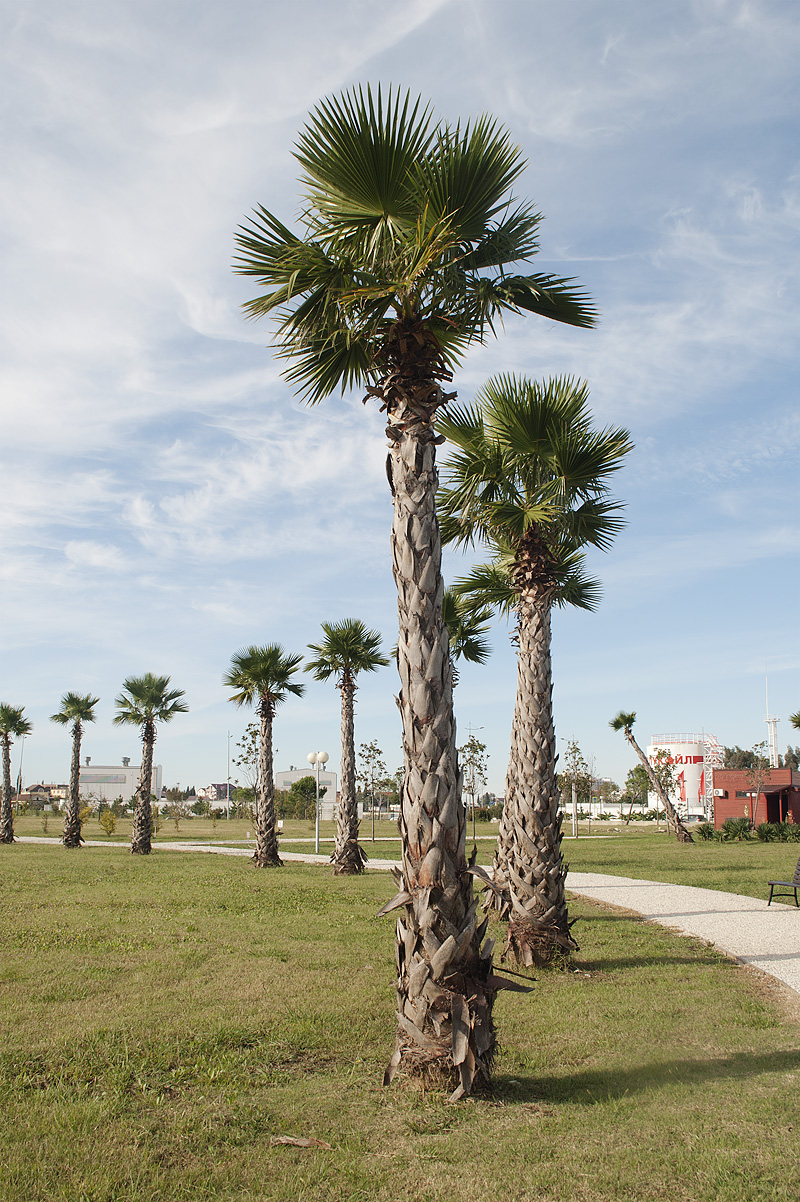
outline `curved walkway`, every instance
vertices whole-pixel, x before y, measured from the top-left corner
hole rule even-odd
[[[774,901],[767,907],[768,888],[765,881],[765,898],[761,900],[721,891],[600,874],[569,871],[567,879],[567,890],[602,903],[631,910],[654,922],[705,941],[744,964],[750,965],[776,978],[800,994],[800,908]]]
[[[671,929],[703,940],[742,963],[757,968],[800,993],[800,910],[792,904],[774,902],[768,907],[766,881],[763,900],[715,890],[600,874],[569,871],[566,884],[569,891],[607,905],[624,908]],[[253,849],[215,844],[159,841],[155,846],[161,849],[250,857]],[[329,864],[330,854],[280,852],[285,861]],[[396,865],[396,860],[370,859],[368,868],[387,871]],[[54,838],[22,836],[20,842],[55,843]],[[88,840],[86,846],[129,846]]]

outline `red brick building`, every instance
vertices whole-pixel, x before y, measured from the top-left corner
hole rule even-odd
[[[763,774],[757,799],[752,774],[747,769],[713,769],[714,802],[714,826],[719,829],[727,818],[749,817],[755,825],[765,822],[787,821],[800,824],[800,772],[787,768],[771,768]]]

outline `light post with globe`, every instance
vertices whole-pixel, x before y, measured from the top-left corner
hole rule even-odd
[[[326,751],[320,751],[318,752],[310,752],[307,756],[307,760],[309,764],[316,767],[316,796],[315,819],[315,852],[319,855],[320,845],[320,767],[328,762],[329,756]]]

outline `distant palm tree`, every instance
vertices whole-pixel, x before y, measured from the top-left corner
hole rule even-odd
[[[636,719],[636,713],[620,711],[608,724],[614,731],[622,731],[626,739],[635,751],[650,780],[652,787],[664,806],[668,824],[675,834],[678,842],[687,843],[693,842],[692,835],[688,832],[674,808],[667,792],[663,787],[646,755],[633,736],[632,729]]]
[[[134,725],[140,727],[143,746],[142,766],[137,791],[132,825],[131,854],[150,854],[153,829],[151,802],[153,747],[156,740],[156,722],[170,722],[176,714],[188,712],[188,706],[180,700],[186,695],[183,690],[169,690],[170,677],[148,673],[140,677],[130,677],[125,680],[121,694],[114,701],[119,712],[113,720],[115,725]]]
[[[798,711],[791,715],[789,719],[791,725],[796,729],[800,729],[800,711]]]
[[[24,707],[16,707],[3,703],[0,707],[0,739],[2,743],[3,765],[3,786],[2,805],[0,809],[0,844],[14,843],[13,822],[13,814],[11,802],[10,748],[14,739],[30,734],[33,728],[31,722],[24,717]]]
[[[72,757],[70,779],[70,792],[65,814],[62,842],[68,848],[80,847],[82,840],[80,817],[80,795],[79,786],[81,745],[84,722],[95,722],[94,708],[99,702],[99,698],[88,695],[81,695],[68,691],[61,699],[61,709],[55,714],[51,716],[51,720],[62,725],[72,724]]]
[[[305,671],[312,672],[316,679],[322,681],[334,676],[341,693],[341,787],[339,804],[337,808],[337,828],[335,848],[332,858],[335,874],[350,874],[362,872],[367,858],[358,841],[358,818],[355,781],[354,706],[357,674],[366,671],[374,671],[390,662],[380,651],[381,636],[377,631],[368,630],[359,619],[347,619],[337,623],[321,623],[325,639],[319,644],[308,645],[315,657],[306,664]]]
[[[509,920],[506,954],[528,965],[573,948],[565,893],[552,702],[551,655],[551,610],[558,603],[593,609],[600,593],[598,583],[584,576],[582,547],[608,548],[622,525],[619,503],[609,499],[608,478],[619,469],[631,446],[629,432],[620,428],[594,429],[588,405],[588,385],[566,377],[539,382],[505,374],[487,382],[469,408],[450,409],[437,427],[457,449],[445,465],[439,508],[443,541],[464,544],[483,543],[494,559],[454,585],[456,592],[476,605],[498,605],[517,614],[517,688],[504,810],[493,874],[501,909]]]
[[[229,700],[239,706],[252,705],[258,714],[260,723],[260,747],[258,781],[256,804],[256,846],[253,859],[257,867],[281,866],[282,862],[279,857],[274,804],[274,780],[272,732],[275,709],[291,694],[302,697],[305,686],[292,678],[302,660],[302,656],[287,654],[279,644],[259,646],[254,645],[241,650],[232,657],[230,668],[223,678],[223,685],[236,690]]]
[[[491,652],[490,644],[485,634],[491,618],[490,607],[470,604],[452,588],[447,587],[443,597],[443,620],[448,629],[453,689],[458,685],[459,673],[456,665],[458,660],[479,664],[485,663]]]

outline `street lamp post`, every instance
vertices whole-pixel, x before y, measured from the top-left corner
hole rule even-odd
[[[226,803],[226,817],[228,821],[230,818],[230,793],[231,789],[230,760],[230,748],[231,732],[227,731],[227,780]]]
[[[310,752],[306,758],[310,765],[316,766],[316,794],[315,817],[315,853],[319,855],[320,844],[320,766],[328,762],[329,756],[326,751]]]

